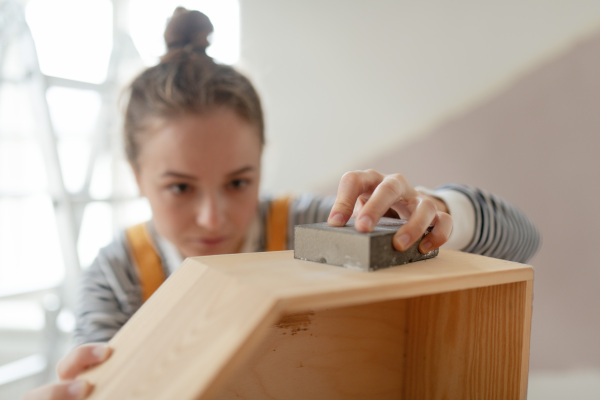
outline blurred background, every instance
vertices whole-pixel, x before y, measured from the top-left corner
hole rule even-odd
[[[155,64],[164,50],[162,35],[168,17],[178,5],[201,10],[212,19],[215,29],[209,53],[219,61],[237,66],[253,80],[263,99],[268,129],[262,190],[266,193],[303,192],[334,194],[339,177],[347,170],[373,168],[385,173],[402,172],[412,184],[433,187],[450,182],[471,184],[496,193],[522,208],[540,228],[544,246],[530,262],[535,267],[533,320],[531,340],[529,399],[600,399],[600,257],[596,251],[600,238],[600,178],[600,2],[588,0],[511,0],[484,2],[470,0],[413,2],[393,0],[331,0],[292,2],[269,0],[214,0],[145,2],[141,0],[0,0],[0,399],[18,399],[27,389],[53,380],[56,361],[71,347],[73,297],[79,272],[90,264],[99,248],[107,244],[116,230],[149,217],[148,205],[139,197],[122,152],[120,94],[124,86],[145,66]]]

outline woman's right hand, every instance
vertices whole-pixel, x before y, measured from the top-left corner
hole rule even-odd
[[[87,381],[76,379],[79,374],[91,367],[100,364],[106,360],[112,352],[111,348],[107,345],[103,343],[93,343],[79,346],[75,348],[64,357],[57,365],[57,373],[60,380],[59,382],[49,384],[32,390],[25,394],[22,400],[76,400],[85,399],[90,393],[92,389],[92,385]]]
[[[394,248],[399,251],[406,251],[414,242],[419,241],[419,251],[424,254],[439,247],[448,240],[452,231],[453,221],[444,202],[414,188],[409,184],[404,176],[400,174],[385,175],[374,170],[352,171],[344,174],[340,181],[337,197],[330,214],[328,221],[330,226],[344,226],[352,216],[356,218],[355,227],[359,232],[371,232],[382,216],[391,213],[408,221],[394,234],[393,242]],[[421,239],[431,225],[432,229],[422,241]]]

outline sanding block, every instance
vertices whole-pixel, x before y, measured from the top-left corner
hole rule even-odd
[[[371,233],[363,233],[356,230],[353,218],[344,227],[330,227],[327,222],[294,226],[294,257],[298,259],[330,264],[359,270],[372,271],[384,268],[432,258],[438,255],[438,248],[422,255],[418,250],[419,240],[408,249],[404,251],[397,251],[393,246],[392,240],[395,233],[407,221],[391,218],[382,218]]]

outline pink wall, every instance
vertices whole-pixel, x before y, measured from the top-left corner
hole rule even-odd
[[[401,172],[413,183],[433,187],[446,182],[468,183],[492,191],[517,205],[534,220],[542,233],[544,247],[530,262],[535,268],[533,327],[531,349],[531,369],[600,368],[600,49],[600,31],[546,64],[520,78],[496,96],[432,130],[416,142],[380,155],[359,168],[374,168],[384,172]],[[326,191],[335,190],[336,181]]]

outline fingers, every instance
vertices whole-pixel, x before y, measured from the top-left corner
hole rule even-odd
[[[406,213],[405,209],[409,209],[416,208],[418,204],[417,192],[411,187],[402,175],[395,175],[385,176],[377,186],[368,200],[360,210],[356,217],[355,228],[361,232],[371,232],[381,217],[385,215],[390,209],[394,209],[401,215]]]
[[[340,181],[336,200],[329,215],[328,222],[330,226],[344,226],[348,221],[352,215],[358,199],[362,195],[370,195],[380,182],[384,179],[383,175],[373,170],[355,171],[349,172],[343,175]]]
[[[100,343],[81,345],[75,348],[60,361],[57,366],[57,373],[59,377],[63,381],[43,386],[27,393],[22,400],[78,400],[86,398],[92,390],[92,385],[85,381],[81,380],[71,380],[86,369],[103,362],[109,357],[112,351],[106,344]]]
[[[103,362],[109,357],[112,351],[108,345],[101,343],[96,343],[92,344],[86,344],[75,348],[62,359],[59,362],[57,366],[57,373],[60,379],[73,379],[82,372],[88,368]]]
[[[406,250],[423,235],[431,225],[435,223],[437,219],[437,211],[434,203],[429,199],[417,198],[413,201],[417,202],[411,208],[412,213],[405,224],[401,227],[395,235],[393,241],[394,248],[400,251]]]
[[[395,235],[393,241],[394,248],[400,251],[406,250],[413,244],[422,237],[431,225],[434,228],[422,239],[419,245],[419,251],[424,254],[434,249],[439,247],[449,239],[452,229],[453,222],[450,215],[437,209],[434,202],[429,198],[419,198],[418,203],[409,219],[398,231]]]
[[[365,232],[371,232],[381,217],[391,211],[407,221],[394,236],[393,245],[398,251],[404,251],[421,238],[431,225],[432,229],[419,244],[419,252],[426,253],[439,247],[449,239],[452,229],[452,220],[443,201],[414,189],[402,175],[398,174],[385,176],[373,170],[348,172],[341,179],[336,200],[328,219],[329,226],[344,226],[355,211],[356,217],[355,226],[358,231]]]
[[[76,380],[72,381],[67,381],[46,385],[33,390],[27,393],[22,400],[80,400],[86,398],[92,390],[92,385],[85,381],[81,380]]]
[[[453,222],[450,215],[444,212],[436,212],[436,219],[432,222],[433,227],[432,231],[425,236],[421,241],[419,245],[419,251],[423,254],[427,253],[439,247],[449,240],[452,229]]]

